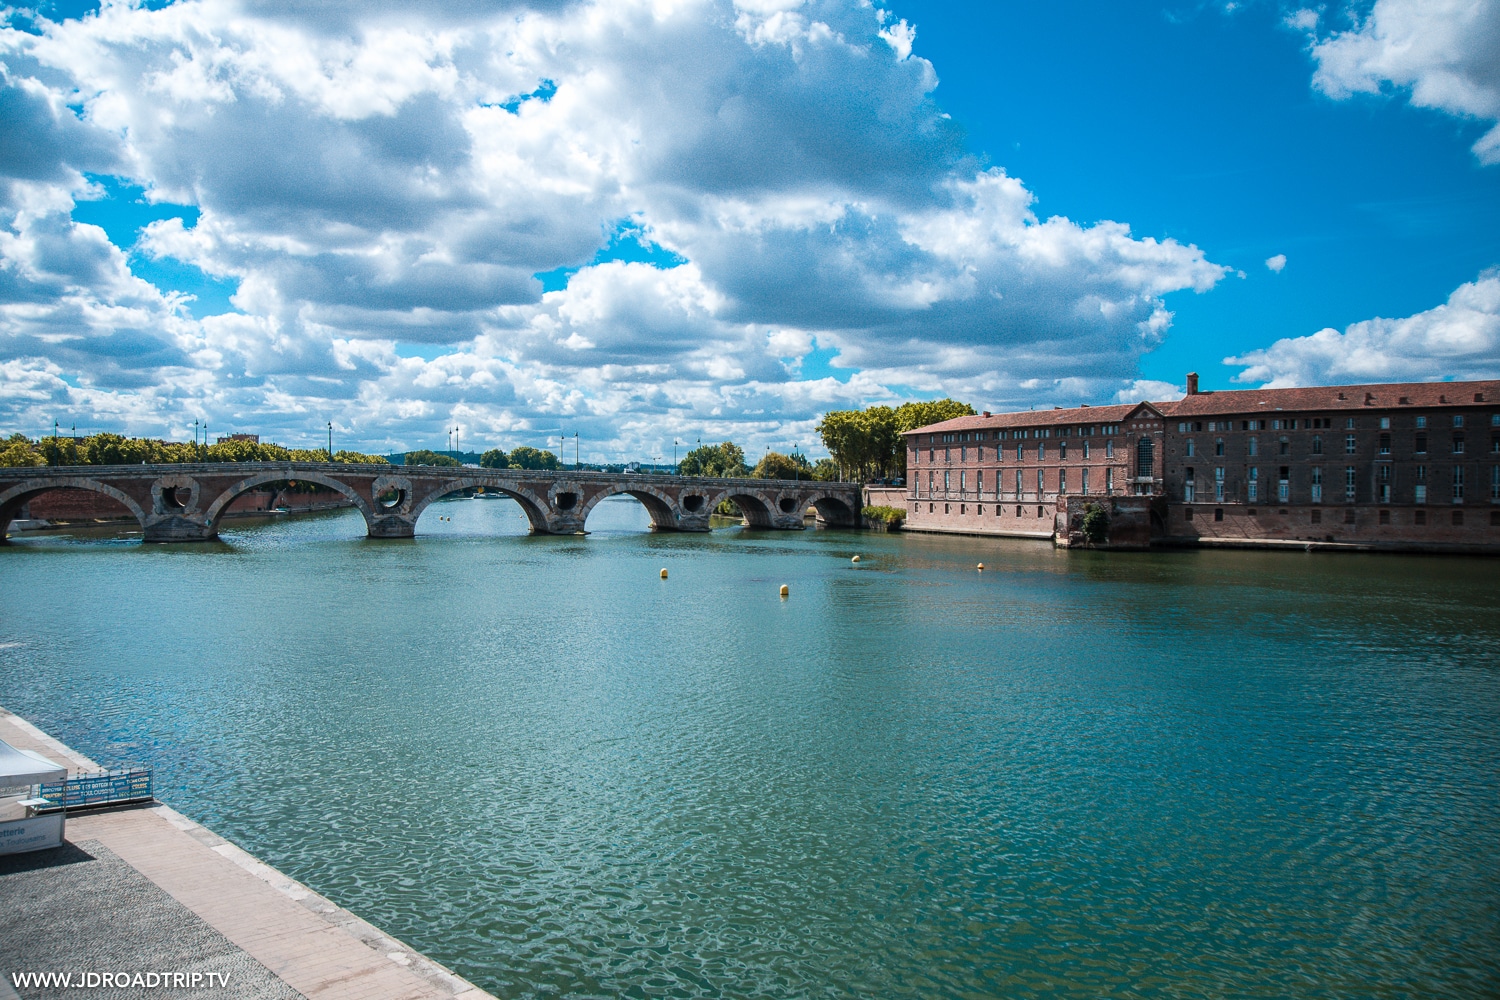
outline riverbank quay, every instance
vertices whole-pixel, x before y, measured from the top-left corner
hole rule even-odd
[[[309,1000],[486,1000],[491,995],[162,803],[147,806],[69,814],[64,848],[0,858],[0,998],[9,987],[24,999],[70,994],[71,989],[18,983],[13,974],[181,973],[222,976],[212,994],[227,997],[303,997]],[[99,765],[0,707],[0,740],[42,754],[77,771],[99,770]],[[142,996],[200,995],[205,987],[199,987],[145,988]]]

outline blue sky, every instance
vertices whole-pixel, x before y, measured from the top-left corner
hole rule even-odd
[[[577,431],[594,460],[657,454],[672,440],[734,438],[752,451],[808,443],[826,410],[950,394],[988,409],[1173,396],[1191,369],[1210,387],[1489,377],[1500,368],[1500,0],[1377,0],[1305,10],[1285,3],[1050,5],[744,0],[409,4],[386,0],[296,8],[250,0],[12,9],[0,50],[0,428],[37,433],[57,419],[85,428],[182,437],[193,421],[306,444],[330,421],[347,445],[382,451],[441,444],[456,424],[470,443],[511,447]]]

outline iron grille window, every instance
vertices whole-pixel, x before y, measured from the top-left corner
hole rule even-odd
[[[1149,478],[1153,476],[1154,458],[1154,446],[1150,438],[1143,437],[1138,440],[1137,451],[1137,478]]]

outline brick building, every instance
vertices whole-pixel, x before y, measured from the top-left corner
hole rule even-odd
[[[1077,543],[1077,515],[1089,502],[1103,504],[1112,516],[1111,544],[1323,545],[1328,543],[1413,549],[1500,550],[1500,381],[1349,386],[1200,392],[1193,374],[1180,401],[962,417],[907,433],[907,529],[1054,538],[1061,544]]]

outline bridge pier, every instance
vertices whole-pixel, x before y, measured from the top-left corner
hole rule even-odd
[[[148,518],[143,527],[143,541],[153,543],[186,542],[209,541],[217,538],[217,526],[212,523],[204,523],[195,519],[178,515],[169,515],[164,517]]]

